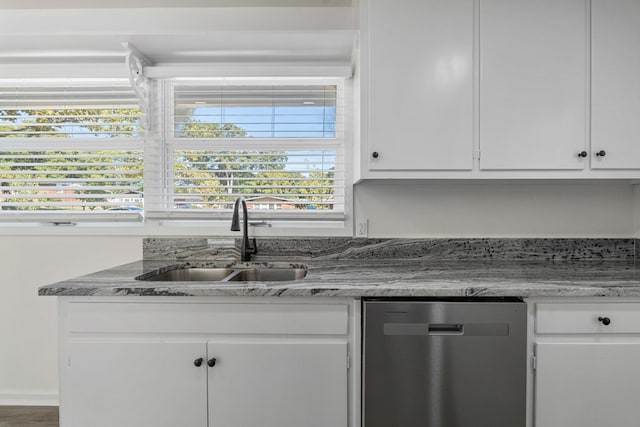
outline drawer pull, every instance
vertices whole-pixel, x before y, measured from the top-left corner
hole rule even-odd
[[[599,317],[598,320],[600,322],[604,325],[606,326],[610,324],[611,322],[610,318],[606,317]]]

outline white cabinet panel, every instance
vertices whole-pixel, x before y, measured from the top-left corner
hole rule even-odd
[[[587,49],[587,0],[482,0],[480,4],[480,147],[481,153],[480,168],[484,170],[527,169],[571,170],[585,168],[586,161],[577,154],[587,149]]]
[[[598,302],[596,303],[536,303],[536,312],[535,333],[540,334],[621,334],[640,333],[640,303],[612,303]]]
[[[144,302],[119,304],[117,313],[114,313],[114,303],[72,303],[73,307],[69,320],[71,331],[75,332],[178,333],[244,333],[301,334],[346,334],[348,325],[348,306],[344,304],[282,304],[246,303],[190,303],[184,304],[172,302],[150,304]]]
[[[242,342],[212,342],[208,344],[209,358],[216,357],[216,365],[209,369],[209,427],[245,427],[250,426],[273,427],[348,427],[347,401],[347,341],[326,342],[314,342],[307,340],[294,340],[272,341],[250,340]]]
[[[149,298],[148,303],[140,298],[64,297],[60,303],[60,345],[61,427],[173,427],[177,426],[200,427],[344,427],[360,425],[360,417],[353,404],[359,399],[359,366],[355,365],[360,353],[354,345],[357,307],[354,300],[308,298],[261,298],[254,301],[241,297]],[[348,369],[348,352],[354,355],[353,368]]]
[[[71,414],[71,427],[139,427],[143,426],[166,427],[184,426],[195,427],[207,427],[207,405],[206,362],[199,367],[194,366],[194,359],[206,357],[206,346],[204,342],[130,342],[108,341],[74,341],[70,343],[69,360],[70,401],[61,400],[66,412]]]
[[[640,343],[538,343],[536,347],[537,366],[535,386],[535,423],[537,427],[600,427],[604,426],[627,427],[637,427],[640,419],[640,370],[637,366],[640,355]]]
[[[370,0],[364,6],[368,5],[369,46],[368,61],[364,64],[369,76],[368,86],[363,89],[368,97],[369,114],[365,119],[369,141],[368,148],[361,154],[368,158],[369,169],[374,171],[393,170],[470,170],[473,166],[473,69],[474,11],[473,0]],[[373,152],[379,153],[377,158],[372,157]]]
[[[636,0],[592,0],[592,156],[591,167],[595,169],[640,169],[640,2]],[[605,156],[596,156],[603,149]]]

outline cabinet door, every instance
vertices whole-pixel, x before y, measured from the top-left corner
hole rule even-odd
[[[640,48],[640,2],[636,0],[592,0],[592,138],[591,142],[592,154],[591,167],[598,169],[640,169]],[[605,156],[595,156],[603,149]]]
[[[71,408],[66,411],[71,414],[71,427],[140,427],[144,426],[165,427],[187,426],[192,427],[207,427],[207,390],[206,359],[200,368],[194,365],[194,359],[206,357],[206,346],[204,342],[123,342],[105,341],[97,342],[75,341],[70,344],[69,374],[70,378],[70,402],[62,402]]]
[[[537,366],[535,384],[535,422],[537,427],[600,427],[604,426],[627,427],[637,427],[640,419],[640,368],[637,363],[640,358],[640,343],[538,343],[536,347]]]
[[[209,358],[216,357],[216,365],[209,369],[209,427],[245,427],[250,426],[273,427],[346,427],[348,422],[347,405],[347,342],[315,342],[299,340],[280,341],[254,341],[210,343],[208,349]]]
[[[369,59],[365,63],[370,81],[362,90],[368,98],[368,127],[369,151],[362,154],[368,157],[370,170],[470,170],[473,166],[473,39],[474,17],[473,0],[372,0],[368,2],[369,12],[368,18],[369,32]],[[378,152],[379,156],[375,159],[371,152]]]
[[[584,169],[586,161],[577,154],[586,149],[587,133],[587,0],[482,0],[480,4],[480,147],[481,153],[480,168],[486,170]]]

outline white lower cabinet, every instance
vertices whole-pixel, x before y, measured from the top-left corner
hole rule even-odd
[[[640,302],[601,300],[590,299],[569,301],[535,301],[535,328],[533,332],[532,347],[534,356],[533,395],[533,419],[535,427],[600,427],[604,425],[620,427],[637,427],[640,419],[640,324]]]
[[[148,302],[110,303],[83,301],[61,301],[60,345],[61,427],[173,427],[178,426],[201,427],[348,427],[360,422],[354,406],[359,388],[359,367],[350,367],[349,359],[360,350],[354,344],[354,330],[359,309],[355,302],[327,303],[276,303],[266,298],[264,304],[223,304],[218,297],[215,304],[168,302]],[[280,308],[283,316],[276,315]]]
[[[558,342],[558,343],[536,343],[537,372],[535,386],[536,426],[553,427],[600,427],[606,425],[620,427],[638,427],[640,418],[640,370],[637,365],[640,358],[640,343],[610,343]]]
[[[232,343],[209,343],[209,355],[215,354],[216,366],[208,369],[209,387],[209,426],[214,427],[234,427],[257,426],[271,427],[292,426],[323,427],[330,426],[347,427],[347,346],[345,342],[316,342],[295,339],[290,341],[265,342],[251,341]]]
[[[62,425],[99,427],[174,426],[207,427],[207,376],[194,366],[194,359],[205,355],[206,347],[205,342],[130,342],[108,339],[104,341],[82,340],[72,341],[69,347],[68,368],[69,380],[68,399],[63,399],[63,405],[70,402],[69,417]]]

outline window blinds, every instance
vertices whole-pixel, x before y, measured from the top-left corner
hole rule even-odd
[[[147,219],[209,219],[218,215],[227,218],[237,196],[246,198],[253,218],[343,220],[345,207],[344,79],[255,79],[240,80],[176,80],[154,83],[154,97],[159,94],[153,118],[154,131],[146,143],[138,122],[141,112],[128,80],[83,79],[61,80],[0,80],[0,221],[106,221],[140,219],[143,205]],[[143,174],[148,181],[143,188]],[[142,153],[145,142],[149,150]]]
[[[244,197],[249,202],[249,208],[279,210],[335,210],[336,204],[344,204],[342,198],[336,200],[336,187],[343,183],[344,179],[336,177],[336,165],[342,168],[342,163],[336,160],[336,150],[294,150],[173,150],[173,160],[174,164],[172,182],[174,190],[171,194],[175,208],[204,209],[231,209],[236,197]]]
[[[173,108],[168,118],[167,179],[164,208],[174,216],[194,217],[199,214],[229,211],[237,197],[244,197],[255,214],[261,212],[270,218],[284,217],[288,218],[327,217],[344,213],[345,164],[344,159],[344,104],[339,81],[268,82],[200,82],[176,82],[169,90]]]
[[[174,93],[174,136],[181,138],[235,138],[239,137],[262,138],[335,138],[337,121],[337,86],[316,84],[300,85],[221,84],[204,85],[176,85]]]
[[[15,215],[6,215],[16,210],[21,213],[20,218],[30,218],[29,214],[47,217],[56,213],[75,214],[74,219],[89,219],[97,213],[140,210],[142,206],[142,190],[143,140],[137,118],[141,115],[137,100],[128,80],[75,79],[71,80],[36,80],[0,81],[0,218],[9,217],[15,221]]]

